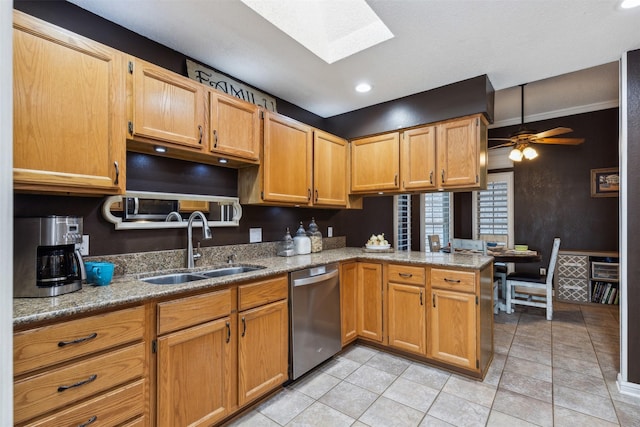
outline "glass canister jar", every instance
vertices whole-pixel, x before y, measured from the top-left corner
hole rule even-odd
[[[304,228],[304,227],[301,221],[300,225],[293,239],[295,252],[297,254],[307,254],[311,253],[311,241]]]
[[[323,244],[322,235],[316,223],[313,217],[309,225],[309,230],[307,234],[310,238],[311,242],[311,252],[314,253],[321,252],[323,248]]]
[[[294,242],[292,238],[288,227],[287,226],[286,232],[282,240],[278,243],[277,256],[291,256],[295,255]]]

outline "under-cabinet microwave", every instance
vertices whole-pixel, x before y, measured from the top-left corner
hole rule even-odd
[[[144,199],[135,197],[125,197],[124,199],[123,219],[131,221],[140,220],[165,220],[168,214],[179,209],[179,202],[175,200]]]

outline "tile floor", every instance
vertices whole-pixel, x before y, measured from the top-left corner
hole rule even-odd
[[[495,316],[494,359],[483,382],[474,381],[449,372],[361,345],[355,345],[289,386],[242,417],[232,422],[230,426],[320,426],[324,427],[345,426],[568,426],[640,426],[640,399],[619,394],[615,382],[619,366],[619,328],[617,307],[557,303],[553,322],[546,321],[542,310],[526,308],[511,315],[502,313]]]

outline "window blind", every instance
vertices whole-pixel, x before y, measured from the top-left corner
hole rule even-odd
[[[408,251],[411,250],[411,195],[398,195],[396,198],[397,210],[396,208],[397,216],[397,245],[396,250]]]
[[[509,230],[508,217],[508,183],[503,181],[501,182],[488,182],[486,190],[477,191],[477,228],[478,235],[508,235]]]
[[[424,247],[429,248],[428,235],[439,235],[442,246],[446,246],[450,240],[450,204],[451,193],[447,192],[432,193],[424,194],[424,223],[425,231],[424,235],[425,243]]]

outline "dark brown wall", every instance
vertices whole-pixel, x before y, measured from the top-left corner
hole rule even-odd
[[[640,49],[627,54],[627,74],[628,92],[622,96],[626,96],[628,109],[627,120],[627,153],[627,197],[627,263],[627,308],[628,318],[627,329],[628,351],[627,358],[628,362],[628,381],[640,384],[640,366],[637,362],[640,358],[640,312],[637,308],[640,303],[640,288],[638,280],[640,276],[640,236],[640,191],[640,169],[637,165],[640,165]]]

